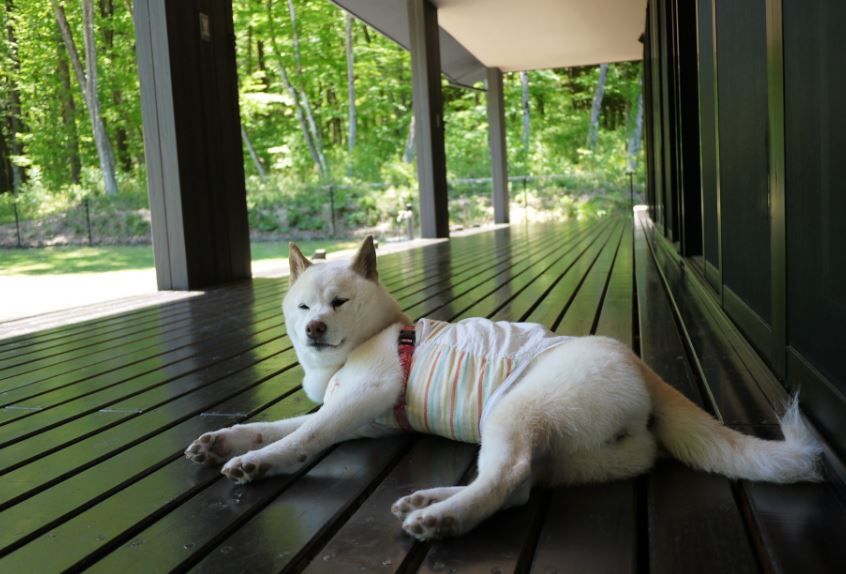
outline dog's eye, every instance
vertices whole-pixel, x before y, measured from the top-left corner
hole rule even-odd
[[[331,304],[333,308],[333,309],[337,309],[342,306],[342,305],[348,301],[348,299],[346,299],[337,297],[335,298],[334,298]]]
[[[304,310],[309,310],[309,308],[306,304],[302,303],[298,305],[298,308]]]

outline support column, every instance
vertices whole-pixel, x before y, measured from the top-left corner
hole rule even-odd
[[[507,156],[502,72],[497,68],[488,68],[486,77],[487,89],[487,109],[489,145],[491,157],[492,181],[492,201],[494,209],[494,223],[509,223],[509,197]]]
[[[250,277],[250,250],[240,126],[231,0],[135,0],[137,50],[154,253],[159,290],[183,290],[199,288]]]
[[[408,10],[412,67],[413,99],[419,192],[421,235],[428,238],[449,237],[449,221],[444,138],[443,105],[441,87],[437,8],[428,0],[408,0]]]

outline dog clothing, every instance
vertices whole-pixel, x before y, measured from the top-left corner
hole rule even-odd
[[[377,424],[394,428],[411,429],[470,443],[479,443],[485,419],[499,399],[517,383],[532,360],[544,352],[574,338],[555,335],[540,324],[496,322],[480,318],[473,318],[454,323],[422,319],[415,324],[416,341],[404,393],[393,410],[376,420]],[[334,377],[327,389],[327,397],[334,391]],[[407,344],[400,335],[400,347]]]

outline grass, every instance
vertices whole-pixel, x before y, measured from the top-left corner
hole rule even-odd
[[[93,273],[151,268],[154,266],[152,246],[100,246],[98,247],[53,247],[0,250],[0,275],[13,275],[22,274],[31,275]],[[288,257],[288,243],[281,242],[255,242],[251,244],[252,261],[269,259],[284,258]],[[296,242],[307,256],[317,249],[324,249],[328,252],[351,248],[358,245],[358,241],[340,240],[306,240]]]

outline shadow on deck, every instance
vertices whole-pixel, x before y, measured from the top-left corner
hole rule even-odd
[[[48,572],[85,568],[109,572],[306,570],[310,572],[408,571],[539,572],[831,572],[846,563],[842,534],[846,513],[840,482],[783,486],[731,481],[663,460],[647,476],[611,484],[534,491],[528,505],[500,513],[463,538],[430,544],[417,543],[403,534],[389,510],[392,501],[418,488],[459,483],[472,475],[476,447],[421,435],[342,443],[293,476],[272,478],[246,487],[232,485],[215,470],[192,465],[181,456],[186,445],[201,433],[246,420],[265,420],[298,415],[315,409],[298,386],[302,373],[286,337],[280,307],[285,280],[253,280],[186,300],[0,342],[0,492],[0,569],[6,572]],[[564,335],[611,335],[633,346],[657,371],[689,397],[737,428],[764,436],[778,435],[775,414],[786,393],[695,281],[673,262],[650,233],[649,224],[618,219],[542,227],[512,227],[380,258],[382,280],[412,316],[452,320],[470,316],[541,323]]]

